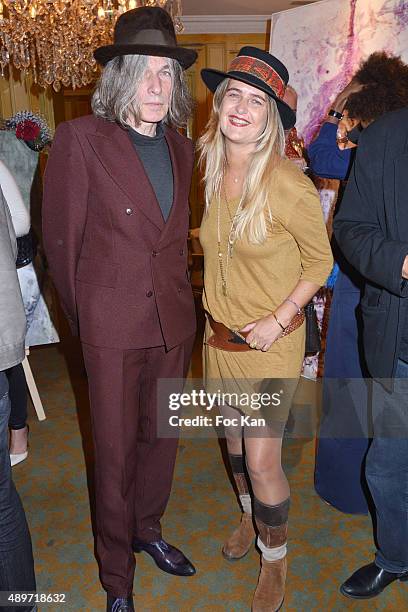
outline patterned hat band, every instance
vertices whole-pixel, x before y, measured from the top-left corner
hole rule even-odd
[[[283,98],[286,88],[286,84],[275,70],[267,63],[259,59],[253,57],[240,55],[231,62],[228,72],[241,72],[257,78],[262,81],[271,88],[279,99]]]

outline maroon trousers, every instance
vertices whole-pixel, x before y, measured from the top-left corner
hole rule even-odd
[[[157,416],[157,380],[161,378],[184,378],[187,372],[194,338],[190,339],[167,352],[163,346],[145,349],[123,350],[97,347],[83,343],[83,354],[88,377],[93,435],[95,451],[96,545],[102,585],[109,594],[119,597],[128,596],[132,591],[135,566],[135,559],[132,550],[132,540],[134,536],[146,542],[157,540],[161,537],[160,520],[165,510],[170,494],[178,442],[176,429],[172,439],[159,439],[156,434]]]

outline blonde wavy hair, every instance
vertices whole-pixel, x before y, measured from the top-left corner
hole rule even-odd
[[[285,142],[284,131],[276,104],[272,97],[267,96],[267,118],[265,128],[256,141],[256,145],[243,186],[241,210],[237,215],[235,227],[236,231],[236,237],[242,239],[245,234],[250,243],[261,244],[267,239],[267,218],[272,218],[269,204],[273,178],[273,171],[284,156]],[[220,108],[228,87],[230,79],[225,79],[218,87],[214,95],[212,111],[207,126],[198,143],[200,154],[200,163],[204,169],[206,213],[212,201],[221,196],[226,161],[225,138],[220,129]]]

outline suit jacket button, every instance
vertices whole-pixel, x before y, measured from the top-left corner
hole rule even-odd
[[[146,296],[148,297],[152,297],[153,293],[152,291],[148,291],[147,293],[146,291]]]
[[[184,249],[181,249],[179,252],[180,256],[183,256],[184,254]]]
[[[133,209],[131,208],[127,208],[126,210],[126,214],[129,215],[133,214]]]
[[[159,254],[157,252],[153,250],[152,252],[152,256],[155,257]]]

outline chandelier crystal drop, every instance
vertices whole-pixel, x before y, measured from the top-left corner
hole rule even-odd
[[[13,64],[17,70],[31,72],[35,83],[44,88],[51,86],[58,92],[62,86],[76,88],[88,85],[96,80],[98,67],[92,52],[99,46],[111,44],[114,25],[119,15],[128,10],[143,6],[158,6],[168,11],[174,22],[176,33],[183,32],[181,0],[0,0],[0,73],[3,77],[5,68]]]

